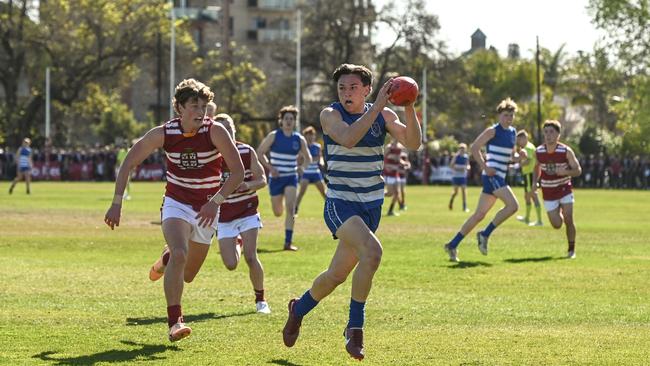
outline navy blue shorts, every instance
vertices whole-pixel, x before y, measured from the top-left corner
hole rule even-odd
[[[465,177],[452,177],[452,185],[457,186],[466,186],[467,184],[467,178]]]
[[[307,180],[310,184],[315,183],[322,181],[323,181],[323,178],[320,172],[316,173],[303,173],[302,178],[300,179]]]
[[[365,205],[360,203],[327,198],[324,207],[324,219],[326,224],[331,232],[334,239],[337,239],[336,233],[340,227],[350,218],[354,216],[359,216],[373,233],[378,229],[379,223],[381,218],[382,210],[381,206],[374,208],[368,209]]]
[[[23,166],[19,167],[19,171],[22,173],[29,172],[31,172],[31,168],[29,167],[21,167]]]
[[[492,176],[482,175],[483,188],[482,192],[488,194],[493,194],[493,192],[501,188],[508,186],[504,178],[496,175]]]
[[[298,182],[297,175],[288,176],[273,178],[275,177],[269,177],[269,188],[271,196],[275,196],[283,194],[286,187],[289,186],[297,187]]]

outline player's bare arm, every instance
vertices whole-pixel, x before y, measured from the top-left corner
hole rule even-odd
[[[251,150],[251,164],[250,168],[252,175],[252,180],[247,182],[242,182],[239,189],[241,191],[247,191],[249,190],[256,191],[266,186],[267,182],[265,173],[264,169],[259,160],[255,151],[256,150]]]
[[[581,175],[582,171],[581,167],[575,155],[575,154],[571,148],[567,147],[567,151],[568,169],[560,167],[556,170],[556,174],[564,176],[568,176],[575,177]]]
[[[496,132],[493,128],[488,128],[479,135],[471,145],[470,149],[472,156],[478,164],[481,169],[489,176],[493,176],[496,175],[496,169],[487,166],[484,158],[480,150],[494,137]]]
[[[164,141],[164,126],[159,126],[152,129],[143,136],[128,152],[120,168],[116,181],[113,201],[110,208],[106,213],[104,221],[113,230],[115,226],[119,226],[121,211],[122,199],[131,171],[140,164],[150,155],[158,149],[163,147]]]
[[[271,177],[278,177],[279,173],[270,163],[267,157],[268,152],[269,152],[271,147],[275,140],[276,131],[273,131],[267,135],[262,141],[258,147],[256,151],[260,162],[264,168],[266,168],[269,173]]]
[[[382,115],[386,123],[386,127],[387,131],[409,150],[413,151],[418,150],[421,145],[422,137],[421,127],[414,108],[414,102],[405,106],[405,114],[406,124],[403,124],[399,119],[395,112],[388,108],[384,108]]]
[[[213,144],[221,154],[226,164],[230,170],[230,174],[219,191],[214,197],[202,206],[196,217],[199,220],[198,225],[203,227],[210,226],[215,219],[218,210],[218,206],[232,193],[237,189],[244,179],[244,167],[239,153],[230,135],[224,127],[220,124],[214,124],[210,130],[210,138]]]
[[[539,177],[541,174],[541,166],[539,162],[537,162],[533,170],[532,188],[532,192],[535,193],[537,190],[538,185]]]
[[[302,174],[307,168],[312,161],[312,157],[307,146],[307,142],[303,136],[300,136],[300,142],[301,146],[300,147],[299,156],[301,164],[299,166],[299,174]]]
[[[389,80],[383,85],[378,94],[376,101],[366,113],[353,123],[349,125],[343,121],[342,117],[339,112],[330,107],[324,109],[320,115],[320,121],[324,133],[330,136],[334,141],[347,148],[352,148],[362,139],[377,117],[384,109],[387,103],[389,95],[389,90],[393,80]]]

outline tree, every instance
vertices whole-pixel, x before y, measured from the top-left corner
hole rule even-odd
[[[608,48],[616,50],[619,58],[628,68],[632,72],[642,72],[650,67],[650,31],[650,4],[648,0],[589,0],[589,7],[596,25],[608,34],[609,41]]]
[[[24,0],[0,4],[3,10],[1,26],[3,51],[9,57],[0,57],[0,80],[5,90],[6,97],[2,106],[4,124],[1,132],[7,136],[9,141],[15,144],[26,134],[39,134],[35,122],[42,116],[44,95],[43,84],[45,66],[51,66],[52,83],[51,93],[53,104],[68,107],[85,95],[89,84],[101,85],[103,89],[118,89],[122,85],[128,84],[137,71],[135,66],[142,56],[155,54],[158,34],[168,37],[169,8],[166,2],[143,0],[100,0],[96,1],[74,0],[49,0],[40,2],[38,23],[31,20],[27,3],[33,2]],[[25,78],[30,86],[30,94],[20,97],[17,86]],[[191,37],[181,29],[177,38],[179,45],[187,45]],[[20,12],[14,4],[21,4]]]

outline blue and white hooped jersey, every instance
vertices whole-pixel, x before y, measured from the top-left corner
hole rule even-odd
[[[505,129],[498,123],[497,123],[491,127],[495,130],[495,136],[486,144],[486,166],[496,169],[498,176],[505,178],[507,173],[508,165],[511,159],[512,152],[515,145],[516,135],[516,129],[511,126],[507,129]],[[486,175],[484,171],[482,174]]]
[[[312,157],[312,161],[304,172],[306,174],[316,174],[320,173],[319,164],[319,159],[321,151],[321,145],[317,143],[313,143],[308,146],[310,153]]]
[[[457,155],[454,161],[453,177],[458,178],[465,178],[467,175],[467,171],[466,167],[468,163],[469,159],[469,157],[467,153],[461,155]],[[458,167],[462,166],[462,170]]]
[[[31,148],[27,147],[21,147],[19,151],[19,159],[18,163],[20,168],[29,168],[30,166],[30,159],[29,159],[32,153],[32,152]]]
[[[363,138],[353,148],[347,148],[339,144],[327,135],[324,135],[325,146],[324,151],[324,157],[327,168],[328,185],[327,194],[328,198],[364,204],[367,209],[375,208],[382,205],[384,197],[384,180],[381,175],[383,168],[384,156],[383,152],[386,133],[386,127],[384,117],[379,114]],[[350,125],[360,118],[364,114],[349,114],[339,102],[329,105],[340,113],[344,122]],[[368,111],[372,104],[366,102],[364,112]]]
[[[285,136],[281,129],[277,129],[275,135],[274,141],[270,149],[270,162],[272,166],[278,170],[280,178],[288,176],[297,175],[297,158],[300,152],[301,142],[300,135],[294,131],[289,137]]]

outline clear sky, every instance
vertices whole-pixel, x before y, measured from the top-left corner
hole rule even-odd
[[[494,46],[502,56],[506,56],[509,43],[519,43],[521,56],[525,58],[532,58],[537,35],[540,40],[540,46],[555,51],[565,42],[565,51],[572,55],[579,50],[589,51],[593,50],[593,45],[602,37],[603,32],[596,29],[586,8],[589,0],[445,0],[426,0],[428,11],[438,16],[441,27],[437,38],[446,41],[449,50],[454,54],[460,54],[470,48],[470,36],[479,27],[487,37],[486,43],[487,47]],[[379,28],[374,40],[389,39],[390,33]],[[378,9],[391,0],[372,0]]]

